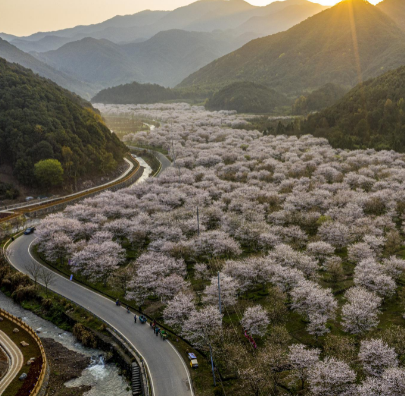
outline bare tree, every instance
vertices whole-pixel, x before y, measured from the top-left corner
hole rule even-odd
[[[31,260],[31,261],[26,267],[26,269],[28,273],[34,281],[35,284],[35,288],[37,288],[37,284],[39,279],[41,278],[42,266],[35,260]]]
[[[48,288],[56,281],[57,275],[53,272],[47,269],[43,268],[42,269],[40,273],[40,279],[43,283],[46,289],[46,295],[48,298]]]

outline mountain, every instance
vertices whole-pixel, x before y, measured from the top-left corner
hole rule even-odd
[[[290,28],[310,17],[328,8],[327,6],[323,6],[319,4],[306,1],[302,1],[297,4],[293,4],[284,8],[277,12],[271,12],[270,14],[263,16],[259,16],[253,17],[238,27],[237,30],[255,33],[259,36],[266,36],[289,29]]]
[[[40,61],[34,57],[20,50],[6,41],[0,39],[0,57],[12,63],[17,63],[24,67],[29,69],[43,77],[48,78],[62,87],[78,94],[85,98],[89,98],[92,93],[95,94],[95,88],[61,72]]]
[[[0,38],[7,41],[10,41],[14,39],[15,39],[19,38],[16,36],[4,33],[0,33]]]
[[[175,86],[191,73],[199,69],[215,59],[234,50],[249,41],[251,37],[247,34],[236,38],[221,32],[209,33],[178,30],[171,30],[157,34],[145,42],[119,45],[106,40],[98,40],[91,38],[86,38],[76,42],[69,43],[54,51],[34,54],[39,60],[62,72],[69,74],[75,78],[97,86],[101,89],[135,81],[155,83],[166,86]]]
[[[17,65],[9,63],[0,58],[0,166],[6,165],[12,167],[14,175],[19,182],[25,185],[35,185],[34,164],[40,160],[51,159],[57,159],[64,165],[65,181],[78,175],[97,173],[102,173],[115,167],[126,151],[125,147],[103,122],[100,115],[92,108],[91,104],[77,96],[61,88],[54,83],[36,75],[29,70]]]
[[[257,114],[262,113],[270,113],[276,107],[289,104],[288,99],[283,95],[265,86],[249,82],[236,82],[216,92],[206,103],[205,107],[209,110],[235,110],[239,113],[253,113]]]
[[[86,38],[79,41],[69,43],[56,50],[36,55],[39,59],[56,69],[69,74],[80,80],[97,85],[101,88],[116,85],[135,80],[142,81],[143,77],[131,60],[120,46],[107,40],[98,40],[91,38]]]
[[[405,31],[405,2],[402,0],[385,0],[376,5],[378,8],[392,18],[398,25],[400,27]]]
[[[37,41],[27,41],[22,39],[16,38],[8,42],[25,52],[44,52],[58,49],[65,44],[71,42],[70,38],[61,37],[57,36],[49,35]]]
[[[171,30],[169,31],[161,32],[145,42],[125,45],[121,47],[132,60],[136,68],[140,70],[144,77],[144,81],[151,82],[167,86],[174,86],[181,82],[186,76],[206,65],[217,58],[238,48],[242,45],[249,41],[251,37],[247,35],[235,38],[224,33],[220,32],[209,33],[199,32],[191,32],[180,30]]]
[[[364,0],[345,0],[335,6],[312,17],[285,32],[251,41],[240,49],[213,62],[185,79],[179,86],[202,86],[223,85],[235,81],[247,80],[267,85],[281,92],[299,93],[305,90],[313,90],[329,82],[345,86],[354,86],[360,79],[372,77],[405,64],[405,34],[391,19],[376,7]]]
[[[83,25],[51,32],[39,32],[29,36],[20,38],[29,41],[37,41],[49,35],[63,37],[67,37],[71,38],[75,41],[82,38],[91,37],[93,32],[98,32],[109,29],[119,28],[123,29],[135,26],[143,26],[153,24],[169,12],[163,11],[154,11],[146,10],[132,15],[120,16],[116,16],[108,20],[101,23],[89,25]]]
[[[39,32],[27,37],[23,37],[10,41],[18,47],[29,52],[33,51],[42,52],[56,48],[46,48],[41,40],[48,36],[56,36],[71,41],[77,41],[87,37],[98,39],[105,39],[118,44],[130,43],[140,39],[145,40],[163,31],[177,29],[192,31],[212,32],[216,30],[226,31],[236,37],[243,33],[249,32],[249,30],[240,30],[239,27],[253,17],[266,17],[283,9],[297,4],[302,5],[313,4],[306,0],[293,0],[277,1],[263,7],[254,6],[243,0],[200,0],[186,6],[178,8],[172,11],[144,11],[133,15],[117,16],[101,23],[87,26],[79,26],[72,28],[49,32]],[[282,16],[284,22],[277,22],[277,27],[272,28],[271,32],[286,30],[300,19],[294,14],[291,22],[287,16]],[[299,22],[308,16],[306,10]],[[32,42],[32,48],[28,47]],[[296,14],[296,10],[291,11]]]
[[[405,153],[405,66],[358,85],[354,88],[333,106],[319,113],[310,116],[302,126],[301,133],[309,133],[328,138],[332,145],[336,147],[353,149],[361,148],[391,149]]]

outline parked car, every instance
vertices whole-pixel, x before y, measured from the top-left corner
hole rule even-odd
[[[193,368],[198,368],[198,363],[196,355],[193,353],[188,353],[188,357],[190,361],[190,367]]]
[[[35,229],[35,227],[29,227],[31,228],[27,228],[24,233],[24,235],[29,235],[33,233],[34,233]]]

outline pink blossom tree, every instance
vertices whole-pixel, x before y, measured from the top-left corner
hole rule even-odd
[[[219,312],[218,308],[214,306],[207,306],[198,311],[192,311],[182,328],[182,335],[196,347],[206,351],[215,337],[221,332],[222,326],[222,316]]]
[[[165,323],[172,327],[178,331],[182,328],[184,323],[188,318],[193,310],[195,310],[192,295],[181,292],[170,301],[169,301],[163,312],[163,316]]]
[[[379,308],[381,304],[382,299],[372,292],[360,287],[354,287],[345,292],[345,297],[348,302],[342,307],[342,323],[345,331],[355,334],[361,334],[367,332],[378,325],[379,321],[378,316],[380,312]]]
[[[231,306],[236,304],[237,300],[237,296],[239,285],[237,281],[231,277],[221,273],[219,274],[220,282],[220,290],[221,304],[226,307]],[[218,276],[211,277],[211,283],[205,288],[203,300],[206,303],[214,305],[218,305],[219,301]]]
[[[255,305],[257,306],[247,308],[244,313],[241,323],[243,329],[247,331],[251,335],[263,336],[266,332],[267,328],[269,324],[269,320],[267,311],[259,305]]]
[[[350,368],[348,364],[332,358],[327,357],[322,361],[315,363],[308,371],[308,377],[309,387],[312,395],[317,396],[352,396],[355,392],[355,388],[354,384],[356,379],[356,373]]]
[[[318,349],[307,349],[307,346],[300,344],[294,344],[289,347],[288,357],[293,370],[293,377],[301,381],[301,388],[304,389],[308,378],[308,372],[315,364],[319,362],[320,350]]]
[[[359,357],[363,365],[364,371],[369,375],[377,377],[381,377],[385,369],[389,368],[393,368],[398,366],[398,362],[397,355],[394,349],[390,347],[380,339],[371,339],[369,340],[363,340],[360,346]]]

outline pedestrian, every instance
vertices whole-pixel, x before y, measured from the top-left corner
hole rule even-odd
[[[156,331],[156,336],[158,336],[160,331],[160,330],[157,326]]]
[[[137,317],[135,313],[134,318],[134,322],[137,323]]]

